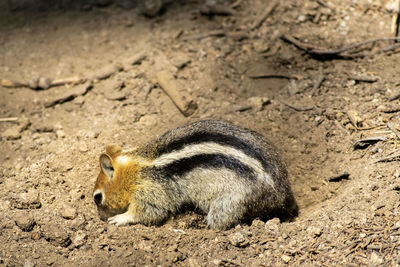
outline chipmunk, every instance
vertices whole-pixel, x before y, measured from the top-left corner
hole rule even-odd
[[[271,218],[275,216],[288,219],[297,215],[298,208],[290,187],[286,168],[273,145],[262,136],[251,130],[235,126],[226,122],[207,120],[197,122],[168,131],[164,135],[133,151],[125,152],[117,145],[106,146],[106,153],[100,156],[100,171],[93,192],[93,196],[101,218],[117,226],[138,223],[149,225],[162,223],[170,216],[177,213],[185,206],[192,205],[206,214],[208,227],[216,229],[227,229],[239,223],[254,218]]]

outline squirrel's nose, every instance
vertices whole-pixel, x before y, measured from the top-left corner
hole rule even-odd
[[[97,205],[100,205],[101,204],[103,199],[103,195],[102,192],[97,192],[95,193],[94,194],[94,200]]]

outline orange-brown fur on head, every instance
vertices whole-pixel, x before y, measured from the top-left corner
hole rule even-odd
[[[131,201],[131,196],[135,189],[135,184],[141,167],[135,159],[133,155],[122,152],[122,148],[117,145],[110,145],[106,147],[106,153],[100,156],[100,172],[97,178],[93,192],[96,200],[96,194],[101,194],[100,201],[96,201],[101,217],[105,218],[122,212],[127,209]]]

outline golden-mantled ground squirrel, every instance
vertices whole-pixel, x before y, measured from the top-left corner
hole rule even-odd
[[[183,208],[191,205],[207,214],[207,223],[210,228],[227,229],[239,223],[257,217],[265,219],[275,216],[286,219],[296,216],[298,209],[288,181],[286,168],[273,145],[259,134],[253,131],[235,126],[225,122],[208,120],[197,122],[169,131],[157,139],[133,151],[125,152],[117,145],[107,145],[106,152],[99,157],[101,170],[96,182],[93,195],[101,218],[106,219],[112,224],[123,225],[134,223],[151,224],[160,224],[170,216],[177,213]]]

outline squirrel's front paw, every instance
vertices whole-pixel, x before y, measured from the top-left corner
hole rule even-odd
[[[135,216],[127,212],[120,214],[109,218],[108,221],[110,224],[114,224],[118,226],[121,226],[130,224],[137,223],[137,221],[135,218]]]

